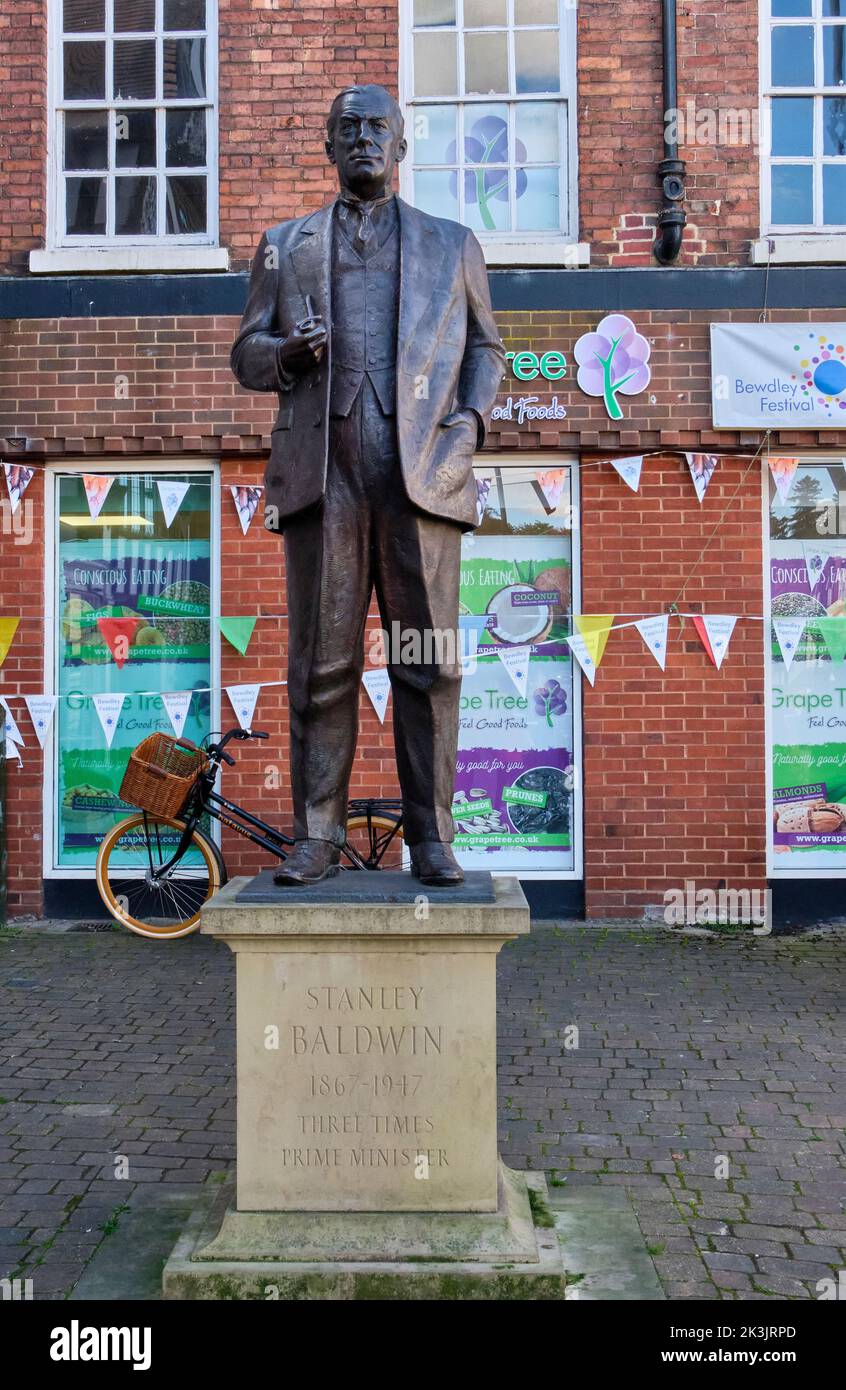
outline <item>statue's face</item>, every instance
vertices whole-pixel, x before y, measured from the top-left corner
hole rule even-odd
[[[387,92],[374,91],[361,94],[353,93],[346,96],[336,112],[332,132],[325,145],[329,160],[337,166],[340,184],[363,198],[376,197],[391,185],[395,166],[405,155],[408,146],[401,135],[396,110]]]

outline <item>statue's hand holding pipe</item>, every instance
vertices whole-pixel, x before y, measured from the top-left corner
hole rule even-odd
[[[320,361],[326,346],[328,331],[322,316],[314,312],[311,297],[306,295],[306,316],[295,324],[291,333],[278,344],[278,362],[289,376],[299,376],[314,368]]]

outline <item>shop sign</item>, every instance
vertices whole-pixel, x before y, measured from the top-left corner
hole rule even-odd
[[[711,349],[712,417],[715,428],[771,428],[846,429],[846,323],[711,324]]]

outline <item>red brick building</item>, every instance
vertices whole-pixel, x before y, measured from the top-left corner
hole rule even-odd
[[[22,747],[8,769],[8,903],[12,915],[90,907],[96,838],[114,818],[120,753],[152,727],[171,728],[157,691],[195,689],[187,736],[235,723],[225,687],[264,682],[253,720],[272,742],[243,745],[225,791],[284,827],[290,823],[285,685],[286,627],[281,545],[255,521],[243,535],[230,487],[261,484],[276,402],[239,389],[227,365],[253,252],[263,227],[323,206],[336,192],[323,144],[330,97],[351,81],[381,81],[399,96],[410,146],[397,191],[425,211],[466,221],[483,242],[501,336],[513,358],[477,470],[488,511],[467,555],[465,611],[486,621],[482,658],[468,680],[457,827],[467,861],[519,873],[544,909],[630,917],[663,911],[667,890],[777,887],[786,906],[844,872],[846,781],[840,790],[836,637],[842,615],[839,479],[846,438],[839,416],[846,309],[846,137],[842,21],[832,0],[723,0],[675,7],[629,0],[407,0],[376,6],[212,0],[22,0],[0,20],[2,190],[0,198],[0,445],[3,461],[35,470],[17,511],[3,493],[0,617],[20,617],[0,678]],[[609,314],[624,315],[648,346],[649,371],[610,401],[573,353]],[[146,579],[157,566],[157,594],[177,594],[170,629],[155,616],[144,628],[146,647],[118,670],[89,615],[143,611]],[[389,719],[381,726],[364,692],[355,794],[395,792]],[[573,613],[616,618],[593,686],[568,654]],[[690,615],[737,617],[723,665],[711,661]],[[111,754],[90,697],[115,690],[129,693]],[[671,613],[663,671],[634,623]],[[792,665],[770,627],[771,615],[807,618]],[[218,615],[257,618],[245,654],[219,635]],[[58,696],[42,751],[23,696]],[[531,646],[529,683],[522,692],[496,648]],[[223,833],[229,872],[255,871],[263,856]],[[82,475],[115,479],[99,519],[88,507]],[[159,481],[188,484],[171,527],[162,520]],[[670,229],[655,256],[658,215],[682,209],[687,219],[677,248]],[[719,457],[700,501],[685,454]],[[610,461],[644,456],[638,491],[629,488]],[[784,502],[770,477],[769,457],[792,458]],[[675,38],[677,99],[661,70]],[[814,571],[807,549],[823,539],[825,574]],[[496,733],[484,709],[513,702]],[[565,710],[548,705],[554,670]]]

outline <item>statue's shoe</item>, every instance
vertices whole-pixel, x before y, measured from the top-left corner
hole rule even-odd
[[[410,847],[411,863],[411,873],[426,886],[453,887],[464,883],[464,872],[456,860],[450,845],[439,841],[422,842]]]
[[[281,886],[309,886],[317,883],[340,872],[340,849],[326,840],[305,840],[296,842],[294,849],[274,874],[274,884]]]

